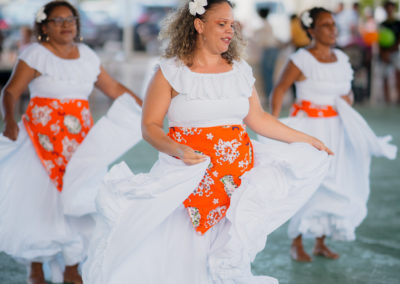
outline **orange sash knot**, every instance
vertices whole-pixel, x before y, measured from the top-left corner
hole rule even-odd
[[[199,185],[194,191],[183,203],[187,209],[193,225],[196,231],[203,234],[209,229],[220,221],[225,216],[230,204],[230,198],[233,192],[240,186],[241,182],[240,177],[253,167],[253,151],[251,141],[243,125],[232,125],[228,126],[223,126],[199,128],[170,127],[168,136],[179,143],[187,145],[195,150],[204,154],[210,157],[211,161],[202,180]]]
[[[318,118],[325,117],[325,118],[329,117],[333,117],[338,115],[337,111],[330,105],[316,105],[309,101],[303,100],[301,102],[293,104],[289,115],[293,117],[303,115],[305,114],[307,117]]]
[[[79,145],[83,140],[94,123],[89,108],[88,100],[68,99],[57,100],[57,99],[36,97],[31,99],[25,114],[23,116],[23,122],[35,149],[50,178],[61,193],[63,186],[63,177],[68,162]]]

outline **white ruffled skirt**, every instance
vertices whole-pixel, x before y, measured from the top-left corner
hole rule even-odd
[[[56,267],[62,265],[72,265],[80,262],[85,258],[89,240],[94,227],[94,221],[91,215],[95,210],[95,197],[99,185],[107,170],[107,165],[141,139],[140,128],[140,109],[135,103],[133,99],[125,95],[117,99],[105,117],[99,120],[79,147],[70,161],[64,179],[64,187],[61,195],[52,182],[39,159],[23,124],[19,123],[20,132],[16,142],[0,135],[0,250],[8,254],[19,261],[28,264],[32,262],[51,262],[52,282],[62,282],[62,269]],[[115,150],[103,151],[111,148]],[[117,140],[120,145],[115,145]]]
[[[367,215],[367,204],[369,193],[369,176],[371,156],[381,156],[391,159],[396,158],[396,147],[388,143],[392,137],[387,136],[380,138],[376,136],[362,117],[342,99],[337,98],[335,103],[339,116],[330,118],[289,117],[282,120],[286,125],[314,136],[321,140],[335,152],[327,175],[316,192],[301,210],[291,219],[288,229],[289,238],[294,238],[300,234],[306,237],[320,237],[324,235],[337,240],[354,240],[356,228]],[[260,141],[269,144],[274,142],[260,137]]]
[[[276,279],[266,276],[252,276],[250,265],[257,253],[264,248],[267,235],[285,222],[308,200],[324,177],[328,169],[329,159],[325,152],[321,152],[306,144],[300,143],[291,144],[279,143],[270,147],[253,141],[254,151],[254,168],[242,176],[242,183],[232,196],[230,205],[226,217],[203,235],[196,233],[192,225],[188,214],[182,203],[195,189],[203,177],[209,161],[191,166],[185,165],[182,161],[161,153],[158,160],[149,173],[134,175],[123,162],[113,167],[107,175],[97,198],[97,206],[98,212],[96,228],[89,250],[89,256],[83,267],[84,284],[161,283],[165,284],[242,283],[277,283]]]

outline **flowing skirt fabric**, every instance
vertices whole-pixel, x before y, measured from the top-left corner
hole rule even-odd
[[[254,141],[254,168],[242,176],[242,183],[232,196],[230,205],[226,217],[203,235],[196,233],[192,225],[188,214],[182,203],[194,190],[202,179],[209,161],[189,167],[179,160],[160,153],[159,158],[149,173],[134,175],[124,163],[114,166],[107,175],[97,198],[98,213],[96,227],[90,246],[88,259],[83,266],[83,275],[85,284],[172,283],[176,284],[231,283],[277,283],[276,279],[266,276],[252,276],[250,265],[255,257],[265,246],[267,235],[285,222],[311,197],[328,170],[329,158],[325,152],[321,152],[306,144],[298,143],[291,144],[277,143],[271,146],[267,146]]]
[[[140,128],[140,111],[138,107],[132,109],[132,99],[125,96],[116,100],[106,116],[101,119],[92,129],[74,154],[64,176],[67,180],[61,194],[54,186],[38,157],[23,124],[19,123],[20,132],[16,142],[0,135],[0,249],[17,260],[27,264],[31,262],[51,262],[52,282],[62,282],[62,269],[57,269],[54,263],[61,259],[63,264],[72,265],[80,262],[85,258],[89,240],[94,227],[94,221],[91,214],[95,212],[94,201],[96,193],[91,185],[99,185],[107,170],[107,165],[115,159],[125,150],[132,146],[141,139]],[[115,150],[105,155],[104,147],[109,147],[109,139],[105,139],[107,133],[111,133],[113,137]],[[82,176],[73,183],[71,179],[77,176],[78,171]],[[127,138],[126,131],[131,133]],[[115,141],[121,141],[116,146]],[[114,114],[119,113],[118,118]]]
[[[329,172],[316,192],[306,204],[290,221],[288,231],[289,238],[294,238],[300,234],[306,237],[320,237],[325,235],[337,240],[354,240],[356,228],[367,215],[367,204],[369,193],[369,176],[371,156],[381,156],[391,159],[395,159],[397,148],[389,143],[391,136],[380,137],[376,136],[362,117],[342,99],[336,98],[336,104],[339,115],[335,117],[327,118],[291,117],[282,120],[286,125],[314,136],[321,140],[335,153],[330,165]],[[261,142],[268,144],[273,143],[270,139],[259,138]]]

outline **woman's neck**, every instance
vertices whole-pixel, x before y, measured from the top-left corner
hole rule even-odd
[[[53,53],[62,58],[69,59],[74,59],[78,57],[79,57],[79,53],[77,52],[76,45],[74,42],[68,43],[59,43],[52,41],[49,41],[42,44],[53,52]]]
[[[332,62],[337,60],[334,52],[332,46],[328,45],[320,44],[321,43],[316,43],[309,48],[309,50],[319,61],[326,62]]]
[[[199,48],[195,50],[193,58],[193,63],[192,67],[195,68],[207,68],[207,67],[211,68],[220,65],[224,61],[220,54],[214,54],[203,48],[199,49]]]

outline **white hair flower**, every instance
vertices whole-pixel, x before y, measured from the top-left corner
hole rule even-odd
[[[193,1],[189,3],[189,11],[191,15],[196,16],[196,14],[201,15],[205,13],[205,9],[204,7],[208,5],[207,0],[193,0]]]
[[[45,12],[43,11],[45,10],[44,6],[40,8],[36,15],[35,20],[36,23],[42,23],[45,19],[46,21],[47,16]]]
[[[302,14],[301,19],[301,21],[303,25],[307,28],[310,28],[312,23],[313,23],[313,19],[311,17],[309,12],[307,11],[306,11]]]

